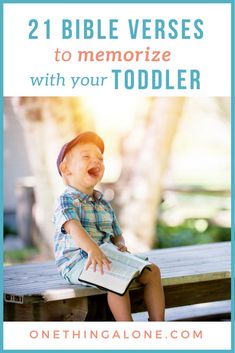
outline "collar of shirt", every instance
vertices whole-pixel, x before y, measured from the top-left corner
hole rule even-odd
[[[93,195],[91,196],[82,192],[79,190],[69,185],[68,184],[66,191],[67,192],[70,194],[76,195],[77,198],[82,202],[94,201],[98,201],[102,199],[103,198],[103,194],[100,191],[96,190],[93,191]]]

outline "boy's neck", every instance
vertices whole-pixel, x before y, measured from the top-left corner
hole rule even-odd
[[[83,187],[81,185],[77,185],[67,184],[70,186],[78,190],[84,194],[86,194],[90,196],[92,196],[94,191],[94,188],[93,187],[89,188]]]

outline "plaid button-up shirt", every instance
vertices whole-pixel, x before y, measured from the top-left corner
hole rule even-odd
[[[56,227],[56,231],[54,239],[54,248],[56,263],[59,270],[62,276],[66,275],[67,272],[71,270],[73,266],[83,259],[87,257],[87,253],[77,246],[71,236],[65,232],[63,226],[66,221],[73,219],[80,221],[80,222],[91,238],[99,245],[105,242],[110,242],[112,237],[121,235],[122,233],[114,212],[110,204],[103,197],[102,193],[96,190],[94,190],[93,196],[89,196],[70,186],[67,186],[63,194],[58,198],[54,214],[53,221]]]

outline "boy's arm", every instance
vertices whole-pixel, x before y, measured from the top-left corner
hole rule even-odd
[[[112,238],[112,243],[118,247],[118,251],[119,250],[123,252],[124,252],[128,251],[126,246],[125,245],[125,240],[123,236],[121,235],[113,237]]]
[[[98,245],[91,239],[79,221],[74,219],[72,219],[66,222],[65,222],[63,226],[65,230],[72,238],[75,241],[76,245],[88,253],[88,259],[85,270],[86,268],[87,270],[91,264],[95,273],[96,270],[96,266],[98,265],[99,270],[103,275],[103,266],[105,266],[109,271],[111,262],[100,249]]]

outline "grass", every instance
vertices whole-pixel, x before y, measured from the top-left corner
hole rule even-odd
[[[157,225],[157,241],[156,248],[166,248],[180,246],[184,246],[198,244],[203,244],[215,242],[229,241],[231,238],[231,233],[230,228],[224,227],[220,227],[211,223],[210,220],[204,219],[186,219],[183,223],[177,226],[169,226],[162,222]]]
[[[6,251],[4,253],[4,265],[11,265],[15,264],[22,263],[29,261],[38,254],[38,250],[36,248],[32,247],[28,247],[20,250],[16,250]]]

